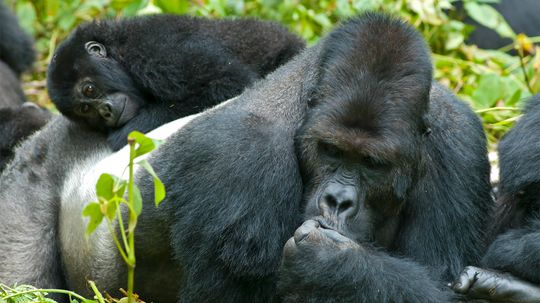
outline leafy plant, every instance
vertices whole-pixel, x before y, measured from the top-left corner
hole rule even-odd
[[[152,151],[158,146],[160,142],[149,138],[139,132],[135,131],[128,134],[128,144],[130,151],[128,170],[128,180],[109,174],[102,174],[98,180],[96,186],[96,193],[98,200],[90,203],[83,209],[83,216],[89,217],[86,232],[87,236],[94,232],[104,219],[116,246],[122,258],[128,267],[127,296],[128,303],[133,302],[134,276],[136,262],[135,251],[135,240],[134,236],[138,218],[142,211],[143,204],[141,194],[139,189],[134,183],[134,169],[135,163],[143,168],[153,177],[154,187],[154,200],[156,207],[162,202],[165,197],[165,189],[163,184],[154,171],[150,164],[144,159],[134,162],[138,158]],[[127,227],[125,226],[121,205],[125,206],[128,218]],[[115,229],[115,221],[119,230],[120,240]],[[124,197],[127,189],[127,199]]]
[[[105,299],[93,281],[88,282],[95,295],[95,300],[87,299],[71,291],[56,289],[38,289],[32,286],[24,285],[13,287],[0,284],[0,303],[20,303],[33,302],[56,303],[55,301],[46,297],[47,293],[59,293],[69,295],[70,302],[75,303],[79,302],[84,303],[127,302],[139,301],[137,295],[134,294],[134,277],[136,261],[135,252],[135,240],[134,235],[137,224],[138,218],[142,211],[143,203],[140,191],[134,182],[134,166],[138,165],[145,169],[153,178],[154,188],[154,202],[157,207],[163,200],[166,194],[164,185],[146,159],[140,159],[159,146],[160,141],[149,138],[137,131],[133,131],[128,136],[129,155],[128,172],[128,180],[106,173],[100,176],[96,184],[97,201],[89,203],[83,210],[82,215],[89,218],[86,230],[87,237],[94,232],[105,218],[111,235],[121,256],[128,267],[127,288],[126,297],[118,300],[109,297]],[[124,222],[122,204],[127,213],[127,228]],[[118,226],[119,232],[115,232],[115,226]],[[127,190],[127,200],[125,197]]]

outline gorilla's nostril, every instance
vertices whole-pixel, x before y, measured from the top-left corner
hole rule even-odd
[[[111,115],[110,113],[112,112],[112,106],[110,104],[106,104],[105,106],[105,110],[108,111],[108,114]]]
[[[103,114],[103,117],[107,119],[111,118],[112,116],[113,115],[109,112],[107,112]]]
[[[331,195],[326,195],[324,198],[326,203],[325,204],[331,209],[335,209],[338,205],[338,204],[335,198]]]
[[[353,205],[352,201],[348,200],[347,201],[343,201],[343,202],[339,204],[338,209],[338,213],[341,213],[347,210],[352,208],[353,206]]]

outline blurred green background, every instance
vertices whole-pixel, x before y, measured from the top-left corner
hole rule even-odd
[[[540,91],[540,48],[531,43],[540,41],[540,37],[529,37],[513,32],[503,19],[488,3],[495,0],[463,0],[464,13],[457,13],[452,0],[339,0],[335,1],[315,0],[255,0],[251,1],[213,0],[174,1],[160,0],[53,0],[19,1],[7,0],[7,4],[16,12],[24,28],[35,38],[38,60],[32,73],[24,76],[25,90],[29,99],[41,105],[52,108],[45,89],[45,71],[51,55],[58,43],[78,24],[98,18],[115,18],[155,13],[185,14],[216,17],[251,16],[280,22],[302,36],[311,44],[315,42],[341,20],[366,10],[385,11],[406,19],[420,31],[431,46],[436,79],[452,90],[461,98],[470,103],[483,120],[490,144],[491,149],[519,116],[519,109],[526,98]],[[497,31],[500,35],[512,38],[514,43],[499,50],[483,50],[473,45],[467,45],[464,41],[473,28],[462,21],[465,14],[481,24]],[[517,49],[516,55],[512,56],[504,52],[511,49]]]

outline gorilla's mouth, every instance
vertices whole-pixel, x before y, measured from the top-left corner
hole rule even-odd
[[[312,219],[319,223],[320,228],[329,230],[334,231],[340,234],[345,236],[344,234],[344,230],[343,225],[336,221],[320,216],[319,216],[312,218]]]

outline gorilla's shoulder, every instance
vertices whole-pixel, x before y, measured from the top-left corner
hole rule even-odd
[[[518,192],[522,186],[540,182],[537,171],[540,170],[540,160],[538,156],[540,149],[540,93],[528,99],[523,115],[514,126],[502,139],[499,143],[498,149],[501,171],[501,183],[505,192]]]

